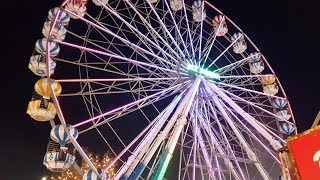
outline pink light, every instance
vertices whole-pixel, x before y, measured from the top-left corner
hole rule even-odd
[[[108,165],[104,171],[105,173],[121,156],[126,152],[127,152],[130,147],[144,134],[145,134],[145,132],[158,120],[156,119],[152,121],[138,136],[124,149],[123,150],[120,154],[118,154],[116,158]]]
[[[178,87],[181,84],[179,84],[177,85],[154,94],[143,98],[137,101],[129,103],[129,104],[122,106],[107,112],[100,115],[87,120],[81,122],[77,124],[73,125],[73,127],[77,127],[93,121],[103,117],[111,114],[115,112],[125,108],[132,105],[142,102],[150,98],[154,97],[163,93],[167,91],[169,91]]]

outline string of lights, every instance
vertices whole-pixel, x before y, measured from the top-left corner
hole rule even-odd
[[[61,173],[54,173],[50,178],[50,180],[82,180],[82,176],[79,175],[76,170],[72,167]],[[99,155],[94,155],[93,153],[89,153],[88,156],[90,160],[94,165],[96,168],[100,168],[103,169],[110,163],[112,159],[111,159],[110,155],[106,154],[101,158],[101,155],[99,158]],[[109,178],[111,179],[114,177],[115,173],[115,165],[111,165],[113,166],[106,172],[109,174]],[[82,162],[81,167],[80,167],[82,172],[86,172],[86,171],[90,170],[90,168],[88,164],[84,162]]]

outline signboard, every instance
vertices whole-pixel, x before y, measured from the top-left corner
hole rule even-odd
[[[320,125],[313,128],[295,136],[288,139],[288,143],[289,151],[294,169],[294,172],[296,179],[305,180],[309,180],[320,179]]]

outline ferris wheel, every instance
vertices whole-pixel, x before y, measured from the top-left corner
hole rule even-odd
[[[44,37],[35,42],[35,49],[30,59],[29,68],[34,74],[41,77],[35,84],[35,91],[26,111],[36,121],[48,121],[52,124],[51,137],[43,163],[51,171],[64,171],[75,164],[75,152],[79,153],[92,170],[83,173],[83,179],[204,179],[209,180],[240,179],[274,179],[280,176],[280,161],[277,155],[277,150],[285,145],[285,138],[297,133],[294,117],[285,93],[275,73],[264,56],[243,31],[209,1],[192,0],[66,0],[58,7],[50,9],[42,30]],[[83,150],[84,145],[103,151],[110,151],[115,157],[106,168],[95,167]],[[115,174],[108,173],[109,168],[116,164],[118,168]]]

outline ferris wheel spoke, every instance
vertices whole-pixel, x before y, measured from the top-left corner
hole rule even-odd
[[[94,114],[97,113],[102,113],[102,111],[99,104],[97,99],[95,95],[90,95],[89,98],[83,95],[82,98],[84,102],[86,107],[89,114],[89,117],[94,117]]]
[[[172,48],[168,42],[164,39],[163,38],[155,29],[146,19],[137,9],[131,2],[132,1],[125,0],[125,1],[135,12],[143,22],[145,25],[149,27],[149,28],[156,37],[160,39],[163,44],[170,50],[170,52],[174,54],[177,58],[180,57],[180,55],[173,49]],[[170,57],[176,61],[174,62],[179,62],[175,60],[176,58],[173,58],[170,54],[169,57]],[[148,18],[151,15],[147,15]]]
[[[135,78],[119,78],[109,79],[111,78],[105,79],[57,79],[54,81],[62,83],[67,82],[109,82],[126,81],[124,82],[131,81],[139,81],[137,82],[144,81],[156,81],[156,82],[164,80],[173,80],[188,79],[187,77],[177,78],[142,78],[139,77]]]
[[[244,88],[251,89],[259,91],[262,91],[260,90],[263,85],[260,80],[261,79],[256,78],[252,79],[253,78],[225,78],[220,82],[226,84]],[[233,76],[232,74],[231,76]],[[229,89],[231,89],[230,87]]]
[[[206,147],[205,148],[204,140],[201,134],[200,129],[197,124],[199,122],[195,122],[198,115],[195,116],[197,117],[193,117],[192,122],[193,123],[195,124],[195,128],[194,132],[195,134],[194,138],[197,138],[200,146],[200,148],[202,152],[203,157],[206,164],[209,176],[210,177],[213,179],[214,179],[214,170],[212,168],[212,163],[210,161],[209,154]],[[195,159],[194,162],[195,164]],[[200,160],[199,162],[201,162]],[[200,159],[200,156],[199,157]]]
[[[212,130],[210,125],[206,123],[204,118],[201,116],[199,116],[199,120],[201,124],[209,135],[210,135],[210,141],[209,141],[212,145],[213,147],[217,148],[217,150],[222,156],[222,158],[224,161],[225,166],[230,170],[232,174],[235,179],[240,180],[240,176],[239,173],[241,172],[237,172],[236,169],[230,159],[231,158],[227,158],[226,152],[224,151],[216,137]]]
[[[215,72],[219,72],[220,75],[226,74],[225,73],[233,70],[246,64],[247,63],[253,58],[260,55],[260,53],[253,55],[251,55],[249,56],[240,60],[237,60],[237,61],[227,65],[219,68],[213,71]]]
[[[210,68],[213,64],[215,64],[217,60],[218,60],[232,47],[239,39],[243,37],[243,34],[242,34],[238,37],[232,42],[231,43],[224,51],[220,53],[220,55],[213,60],[206,69]]]
[[[176,58],[173,57],[165,51],[163,51],[163,48],[162,48],[155,43],[141,32],[136,28],[133,26],[123,18],[112,8],[110,8],[102,3],[102,5],[107,11],[111,13],[119,19],[125,24],[134,32],[138,34],[137,37],[142,37],[155,47],[160,51],[165,54],[169,57],[172,59],[170,60],[176,61]],[[134,11],[139,14],[137,14],[141,19],[141,15],[129,1],[124,1],[127,2]],[[163,38],[157,34],[156,34],[158,38],[160,38],[165,44],[168,48],[169,47],[167,43],[164,41],[163,40]],[[170,48],[171,52],[175,53],[175,51],[171,49]],[[99,1],[101,0],[96,0]],[[146,43],[145,45],[147,46]]]
[[[184,170],[183,174],[182,179],[186,179],[185,175],[186,176],[187,174],[188,179],[193,179],[190,176],[191,173],[189,172],[189,168],[191,161],[191,157],[192,157],[191,153],[193,152],[195,147],[193,145],[192,147],[191,145],[189,154],[185,153],[183,153],[185,157],[185,167],[181,170]],[[188,124],[190,124],[190,120],[187,125],[191,126]],[[187,130],[186,131],[187,133]]]
[[[262,128],[264,129],[262,130],[258,130],[258,132],[260,132],[261,137],[266,139],[268,140],[274,149],[280,148],[278,147],[282,144],[279,144],[279,141],[283,143],[285,143],[285,141],[271,130],[271,128],[268,128],[266,124],[264,124],[259,121],[255,120],[254,122]],[[265,133],[269,133],[268,134],[274,137],[274,141],[273,142],[271,138],[271,142],[270,141],[270,139],[266,138],[266,137]],[[243,114],[239,113],[239,111],[235,110],[234,112],[238,114],[243,117]],[[245,118],[245,120],[251,124],[249,119]],[[254,119],[256,119],[249,115],[249,117]],[[258,129],[256,128],[255,128],[256,130]],[[248,113],[243,113],[246,114]]]
[[[201,80],[198,76],[195,81],[193,83],[188,92],[187,96],[189,96],[188,100],[180,116],[179,120],[177,120],[177,122],[176,126],[173,130],[171,137],[169,139],[165,148],[165,152],[163,155],[156,172],[156,178],[161,178],[163,177],[172,156],[172,154],[177,144],[179,136],[181,135],[182,130],[186,123],[187,119],[186,119],[192,105],[192,103],[195,97],[195,95],[198,90]]]
[[[233,166],[233,165],[230,160],[235,160],[238,158],[234,158],[225,154],[222,148],[219,144],[218,138],[214,135],[216,134],[217,135],[222,134],[217,132],[216,133],[212,132],[216,130],[212,129],[211,130],[212,126],[211,123],[209,121],[211,118],[215,120],[213,121],[216,122],[218,120],[212,115],[208,116],[208,112],[212,112],[211,111],[209,106],[205,106],[208,108],[203,111],[204,113],[199,117],[199,121],[202,127],[205,131],[204,131],[209,143],[210,143],[211,151],[211,156],[214,156],[214,158],[216,162],[217,169],[219,174],[219,178],[222,179],[222,175],[223,175],[220,165],[219,166],[217,157],[222,157],[226,166],[226,167],[230,169],[232,174],[235,178],[235,179],[239,179],[240,175],[239,174]],[[219,153],[215,153],[215,151],[216,147]],[[226,143],[222,143],[220,144],[224,144]]]
[[[75,93],[70,93],[72,92],[60,94],[62,95],[60,96],[82,95],[103,94],[113,94],[128,93],[130,92],[134,94],[138,94],[140,96],[147,96],[149,92],[155,92],[160,91],[166,88],[176,84],[179,83],[180,79],[178,79],[174,81],[160,81],[163,79],[149,79],[152,81],[142,81],[137,78],[135,79],[133,79],[126,81],[117,81],[114,79],[109,79],[106,81],[106,79],[89,79],[89,83],[87,79],[80,79],[82,80],[77,79],[69,80],[58,80],[58,82],[85,82],[83,87],[82,88],[82,89]],[[89,84],[96,86],[93,90],[92,86],[88,87],[87,85],[91,85]],[[106,84],[102,83],[101,81],[107,82],[112,82],[108,84]],[[139,92],[142,91],[145,93],[144,95]],[[108,81],[108,80],[112,80],[113,81]]]
[[[263,178],[264,179],[270,179],[269,175],[267,174],[265,169],[264,168],[261,164],[257,156],[251,148],[243,136],[234,124],[233,122],[223,107],[221,103],[218,99],[217,96],[214,96],[213,99],[214,102],[217,107],[224,117],[224,118],[228,123],[231,128],[236,135],[248,157],[250,160],[259,162],[260,163],[255,163],[255,165],[257,169]],[[245,179],[243,173],[242,175],[243,179]],[[224,132],[223,135],[226,138]],[[219,124],[219,121],[216,122]],[[228,142],[228,140],[226,139],[225,140]],[[213,113],[215,113],[214,111]],[[230,146],[229,148],[231,148]]]
[[[111,150],[113,155],[116,156],[117,155],[114,149],[111,145],[106,139],[99,129],[97,128],[95,128],[98,133],[105,143],[106,145],[107,143],[107,145],[110,149]]]
[[[160,67],[156,65],[145,63],[144,62],[131,59],[126,58],[118,55],[114,55],[110,53],[106,52],[104,52],[90,48],[69,43],[55,40],[57,43],[72,47],[83,50],[95,53],[102,55],[103,55],[115,58],[129,62],[137,65],[141,65],[143,66],[155,68],[161,70],[170,72],[175,73],[176,73],[176,71]]]
[[[292,123],[285,119],[265,109],[259,106],[258,105],[244,99],[238,96],[223,89],[220,90],[223,91],[223,92],[232,96],[239,100],[248,104],[272,116],[282,121],[284,121],[290,124],[292,124]]]
[[[139,135],[134,138],[135,139],[131,141],[130,144],[127,145],[122,151],[122,152],[117,155],[104,170],[105,173],[113,164],[115,164],[122,156],[122,155],[126,153],[131,147],[133,145],[148,131],[146,130],[149,130],[153,125],[156,121],[154,121],[150,123]]]
[[[68,31],[68,33],[84,41],[86,43],[83,45],[87,45],[89,42],[89,44],[99,48],[100,49],[115,55],[121,54],[118,56],[126,57],[119,49],[114,42],[108,40],[100,31],[96,29],[99,34],[104,37],[107,42],[109,42],[109,45],[107,46],[112,47],[116,51],[118,52],[114,52],[110,50],[109,50],[101,45],[98,45],[95,41],[88,38],[84,38],[70,31]],[[91,52],[87,52],[94,56],[98,59],[104,62],[108,65],[113,65],[111,64],[116,63],[118,62],[114,62],[110,61],[112,60],[110,57],[108,61],[106,61],[102,58]],[[155,64],[156,62],[156,61],[149,58],[145,55],[141,53],[139,55],[150,62],[150,64]],[[160,61],[161,66],[166,68],[170,69],[173,67],[169,64],[165,64],[167,63]],[[136,58],[132,56],[134,56],[135,52],[132,52],[132,54],[129,58],[129,59]],[[119,45],[117,46],[121,47],[124,45]],[[161,52],[159,52],[155,54],[159,54]],[[85,63],[88,64],[88,62]]]
[[[278,96],[266,94],[266,93],[261,92],[254,90],[241,87],[229,84],[228,84],[221,82],[215,82],[216,84],[221,85],[222,85],[223,88],[223,86],[232,88],[247,92],[250,92],[265,96],[266,97],[274,98],[283,99],[285,100],[286,98]]]
[[[61,97],[75,96],[88,95],[102,95],[115,94],[132,93],[144,97],[142,96],[145,96],[140,93],[142,90],[147,93],[159,92],[160,91],[164,89],[162,88],[156,89],[146,90],[142,88],[139,88],[132,90],[117,88],[113,86],[108,87],[100,88],[92,90],[88,89],[89,90],[84,90],[72,93],[72,92],[61,94]]]
[[[268,126],[268,123],[263,124],[262,122],[258,121],[255,122],[260,125],[264,130],[265,128],[265,131],[269,132],[269,133],[276,138],[274,139],[278,139],[280,142],[285,143],[285,142],[279,135],[272,131],[275,130],[273,127]],[[234,109],[228,109],[231,111],[235,114],[237,114],[241,116],[242,116],[242,114],[238,114],[240,113]],[[268,140],[262,135],[261,137],[261,134],[257,134],[260,136],[260,139],[264,139]],[[258,118],[262,121],[263,121],[261,117]],[[258,112],[257,114],[259,115]]]
[[[233,94],[255,104],[256,104],[264,108],[271,109],[273,108],[271,104],[270,103],[270,98],[262,96],[261,95],[248,92],[236,90],[230,89],[232,88],[225,89],[221,88],[224,90],[229,91]],[[243,109],[248,108],[249,105],[240,101],[240,100],[232,96],[233,97],[229,97],[233,100],[240,103],[244,104],[244,105]]]
[[[276,157],[275,153],[272,152],[252,131],[243,123],[235,113],[226,107],[227,106],[223,104],[224,107],[227,112],[231,114],[233,118],[237,120],[240,125],[244,128],[248,135],[254,138],[254,140],[256,140],[266,151],[274,160],[280,164],[280,162],[278,158]]]
[[[129,157],[127,162],[120,168],[115,177],[115,179],[119,179],[121,177],[130,177],[131,174],[149,148],[151,144],[152,141],[160,131],[160,130],[169,116],[173,111],[180,99],[181,99],[182,93],[174,99],[168,107],[164,110],[156,117],[157,121],[156,123],[140,143],[135,149],[131,156]]]
[[[206,127],[202,124],[204,123],[200,123],[200,124],[203,129],[204,134],[209,143],[210,151],[210,159],[214,159],[215,166],[217,173],[218,171],[218,176],[219,180],[222,180],[222,174],[220,165],[218,161],[218,159],[216,155],[214,155],[215,148],[214,147],[213,139],[209,137],[212,137],[211,131],[205,131],[207,127]],[[209,121],[210,119],[208,115],[209,108],[208,106],[204,106],[205,102],[202,98],[202,103],[203,105],[201,109],[200,109],[202,114],[201,117],[202,115],[201,119],[204,120],[202,119],[206,120],[205,124],[209,125],[208,127],[210,127],[211,126]],[[218,178],[214,178],[212,179],[216,179]],[[202,139],[204,138],[202,137],[201,137]],[[200,122],[200,120],[198,121]],[[209,133],[211,134],[208,134]]]
[[[136,171],[133,177],[131,178],[136,179],[142,174],[142,173],[156,151],[162,142],[163,142],[170,132],[170,131],[177,122],[178,117],[182,114],[185,114],[184,110],[188,110],[190,108],[194,91],[199,84],[193,84],[189,89],[188,91],[179,104],[176,110],[172,116],[163,130],[155,140],[147,155],[144,157],[140,164],[136,169]],[[164,158],[167,156],[163,156]],[[180,119],[179,122],[181,121]],[[179,136],[174,136],[177,137]]]
[[[188,176],[188,179],[190,179],[190,177],[187,166],[188,164],[188,160],[186,159],[190,159],[186,157],[187,155],[187,151],[186,153],[185,145],[188,143],[185,143],[186,139],[188,136],[188,132],[190,125],[190,121],[188,121],[187,125],[183,129],[182,136],[181,134],[180,149],[180,153],[179,168],[179,172],[178,180],[185,179],[185,174],[189,175]],[[191,149],[193,147],[188,147],[188,149]],[[182,176],[182,171],[184,171],[183,174]]]
[[[256,158],[251,159],[250,156],[252,154],[249,154],[247,148],[249,148],[249,147],[244,138],[240,133],[239,131],[233,123],[231,119],[227,115],[224,110],[225,109],[221,109],[221,104],[217,104],[218,99],[217,98],[216,96],[213,96],[213,100],[215,104],[216,105],[217,105],[219,110],[224,116],[224,118],[231,127],[233,131],[236,135],[240,142],[243,146],[246,151],[247,149],[247,152],[249,159],[253,161],[257,161]],[[232,148],[226,135],[221,125],[217,115],[211,104],[209,104],[209,108],[210,107],[219,128],[218,128],[222,136],[222,137],[226,143],[228,148],[231,153],[232,157],[236,159],[236,156],[233,149]],[[243,172],[238,162],[239,161],[235,161],[237,167],[239,171],[242,178],[243,179],[245,179],[244,173]]]
[[[188,37],[189,37],[190,45],[192,51],[192,55],[194,59],[195,57],[195,53],[193,40],[191,34],[190,25],[189,27],[189,22],[187,14],[187,10],[186,5],[184,1],[182,1],[183,7],[183,9],[184,15],[183,15],[186,22]],[[195,64],[197,63],[195,62],[194,62]]]
[[[143,15],[141,15],[142,11],[137,9],[135,5],[133,5],[130,1],[126,1],[126,3],[128,3],[131,9],[134,10],[135,17],[137,15],[140,19],[141,20],[143,21],[142,24],[149,28],[149,31],[147,35],[150,35],[157,44],[159,47],[161,43],[161,45],[164,46],[163,49],[165,52],[167,51],[174,55],[175,57],[173,57],[169,54],[168,56],[170,56],[172,60],[176,63],[178,62],[176,57],[179,57],[179,55],[169,44],[162,36],[157,30],[157,28],[153,27],[151,24],[151,20],[158,22],[149,16],[151,12],[146,13]],[[149,21],[146,20],[146,18],[149,18]],[[167,53],[162,55],[164,55],[165,58]]]
[[[215,84],[211,83],[210,84],[204,81],[205,87],[209,94],[212,94],[216,93],[226,102],[234,109],[236,110],[238,114],[239,114],[254,128],[263,135],[263,137],[267,139],[274,148],[279,148],[281,145],[278,140],[275,140],[273,135],[270,134],[266,129],[262,127],[260,123],[256,122],[258,121],[246,112],[239,106],[230,99],[225,93],[220,90],[219,89]],[[277,138],[283,142],[283,141],[281,138],[277,137]]]
[[[268,74],[264,75],[260,74],[255,74],[257,75],[232,75],[220,76],[221,79],[237,79],[241,78],[246,79],[250,79],[248,78],[253,79],[253,78],[258,79],[264,77],[269,77],[270,75]]]
[[[149,166],[146,168],[150,171],[149,172],[146,178],[144,179],[148,180],[151,179],[151,178],[155,171],[158,163],[159,161],[160,155],[161,157],[162,150],[164,146],[164,142],[162,142],[158,151],[153,160],[153,162],[151,162],[151,166]],[[138,178],[142,178],[141,176]],[[166,180],[165,178],[164,180]]]
[[[198,146],[197,137],[197,131],[198,127],[197,125],[197,121],[196,119],[198,115],[197,110],[195,112],[193,111],[195,115],[194,114],[195,118],[189,118],[189,120],[191,123],[193,127],[192,130],[193,128],[193,145],[192,143],[193,149],[193,160],[192,175],[192,179],[195,180],[196,174],[196,167],[197,159],[196,161],[197,153],[196,155],[197,151],[197,144]],[[198,104],[196,99],[195,102],[193,106],[194,106],[194,109],[198,109]],[[198,94],[197,92],[196,95]],[[191,156],[191,153],[190,154]]]
[[[191,179],[190,174],[191,174],[189,170],[189,166],[191,159],[191,152],[192,152],[194,147],[192,146],[187,146],[188,142],[190,142],[192,141],[187,139],[189,138],[189,139],[191,138],[189,134],[188,133],[189,130],[190,132],[191,124],[189,120],[188,122],[185,128],[184,127],[183,138],[183,143],[181,144],[183,160],[184,163],[183,166],[185,168],[181,168],[179,172],[180,172],[180,175],[183,171],[183,176],[179,176],[183,178],[181,179],[186,179],[185,177],[187,174],[188,179]]]
[[[198,53],[199,51],[198,60],[199,58],[199,63],[198,65],[200,66],[201,59],[202,53],[202,40],[203,36],[202,38],[203,30],[203,21],[205,20],[201,20],[200,25],[200,31],[199,44],[199,48]],[[203,10],[201,10],[201,19],[205,19],[203,17],[204,15]],[[205,8],[204,7],[204,1],[201,1],[201,7]]]
[[[199,23],[192,23],[191,29],[191,33],[194,44],[193,44],[195,47],[194,46],[195,52],[199,51],[199,49],[200,45],[199,47],[200,38],[199,33],[196,31],[201,31],[201,24]],[[197,60],[197,53],[195,56],[195,60]]]
[[[158,91],[168,87],[169,86],[177,84],[180,79],[176,78],[120,78],[118,79],[62,79],[58,79],[54,81],[58,82],[67,83],[84,82],[85,84],[81,90],[81,93],[86,93],[86,92],[94,94],[97,93],[122,93],[131,91],[133,92],[138,91],[141,89],[145,90],[146,92],[151,91],[149,92]],[[100,88],[91,89],[87,91],[85,91],[85,86],[90,83],[91,83],[97,86],[100,86]],[[129,88],[126,88],[127,85],[133,85]],[[109,82],[109,84],[105,84],[102,82]],[[141,87],[140,86],[144,85],[145,86]],[[107,91],[102,91],[105,90]]]
[[[179,52],[181,57],[185,58],[185,54],[184,53],[179,46],[176,41],[172,36],[170,31],[168,30],[163,22],[163,21],[159,16],[153,5],[148,1],[146,2],[150,5],[149,6],[156,17],[162,28],[167,34],[175,46],[176,48]]]
[[[93,53],[89,52],[87,53],[89,53],[96,57],[98,59],[102,61],[100,62],[88,62],[86,57],[83,61],[81,59],[75,62],[74,61],[70,61],[64,60],[57,58],[54,60],[74,65],[85,68],[86,70],[87,75],[88,73],[88,69],[97,70],[99,70],[105,72],[112,73],[113,75],[117,75],[117,77],[125,77],[125,78],[129,77],[133,78],[146,77],[154,76],[152,77],[159,77],[167,76],[169,72],[157,72],[157,69],[153,70],[151,67],[137,66],[129,62],[124,61],[112,62],[111,61],[112,58],[110,56],[108,61],[106,61],[101,57],[100,57]],[[125,73],[122,67],[127,65],[128,69]],[[139,70],[145,72],[143,73],[139,73]],[[90,76],[85,78],[90,79]],[[79,77],[81,77],[81,74],[79,74]]]
[[[185,48],[185,52],[187,53],[187,57],[190,57],[190,55],[187,47],[185,43],[184,39],[181,34],[180,32],[180,28],[178,26],[174,16],[170,7],[167,1],[168,0],[164,0],[165,3],[171,18],[177,33],[181,41],[184,48]]]
[[[200,109],[200,113],[202,116],[202,118],[206,120],[206,122],[209,126],[209,127],[213,125],[211,124],[215,122],[210,123],[211,120],[213,120],[212,116],[207,115],[209,114],[209,108],[206,104],[204,99],[201,100],[202,104],[202,105]],[[203,124],[200,123],[201,129],[202,130],[203,130],[204,137],[206,138],[209,143],[208,145],[209,145],[211,151],[210,153],[212,156],[212,153],[214,150],[215,149],[213,143],[211,143],[212,140],[210,138],[210,134],[207,134],[210,132],[205,131],[205,127],[206,128]],[[200,122],[200,120],[198,121]]]
[[[123,38],[114,33],[107,28],[102,26],[100,22],[99,22],[95,19],[90,16],[87,17],[91,17],[91,20],[95,22],[95,23],[94,23],[89,20],[79,16],[67,10],[64,10],[67,12],[77,17],[88,24],[96,28],[105,32],[118,39],[124,43],[133,50],[138,52],[136,53],[138,53],[142,52],[154,57],[155,58],[158,60],[160,60],[169,64],[173,67],[175,67],[175,65],[149,51],[138,46],[134,43],[131,42],[126,39]],[[96,22],[98,24],[95,24]]]
[[[122,111],[129,108],[130,107],[138,105],[141,105],[141,103],[144,103],[148,101],[149,99],[154,98],[158,99],[163,95],[173,90],[173,92],[177,92],[175,91],[180,87],[185,85],[186,83],[182,84],[179,84],[171,87],[167,89],[165,89],[159,92],[153,94],[149,96],[147,96],[134,102],[132,102],[128,104],[112,110],[105,113],[99,115],[90,119],[86,120],[74,125],[73,127],[77,127],[88,123],[99,119],[104,117],[110,115],[114,114],[115,112]]]
[[[81,67],[93,69],[91,70],[98,70],[104,72],[110,73],[118,75],[125,77],[137,78],[138,77],[142,75],[134,74],[129,74],[122,72],[117,71],[108,69],[95,66],[92,65],[100,65],[100,63],[81,63],[78,61],[73,61],[67,60],[60,58],[55,57],[53,60],[69,64]],[[149,76],[151,74],[147,73],[149,74],[144,74]],[[101,65],[105,65],[107,64],[103,64]],[[162,74],[160,73],[159,73],[160,75]]]
[[[205,62],[203,62],[201,67],[203,68],[207,60],[209,55],[216,40],[217,34],[218,33],[220,29],[222,24],[223,24],[225,20],[224,15],[220,23],[219,24],[217,31],[214,33],[213,38],[210,42],[211,42],[209,47],[208,49],[204,54],[204,58],[199,60],[201,61],[200,62],[203,60]]]
[[[148,101],[143,104],[139,104],[135,106],[129,107],[127,109],[119,110],[115,112],[113,112],[110,116],[101,118],[101,120],[94,122],[96,121],[93,121],[93,125],[79,132],[81,134],[91,130],[97,127],[102,126],[107,123],[111,123],[111,122],[128,114],[139,111],[140,109],[153,104],[154,103],[166,98],[170,97],[173,93],[170,94],[165,96],[160,97],[162,98],[152,99]],[[98,112],[101,114],[103,113]]]

